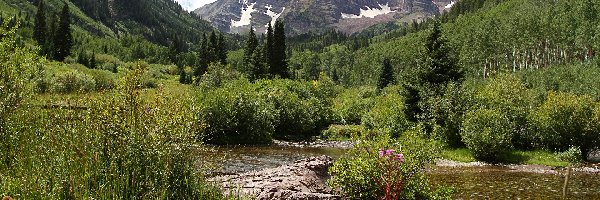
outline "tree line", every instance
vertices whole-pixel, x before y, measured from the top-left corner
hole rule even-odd
[[[40,54],[57,61],[62,61],[71,54],[71,49],[73,46],[73,39],[71,31],[71,20],[69,7],[66,3],[59,14],[54,13],[50,14],[50,21],[47,21],[46,8],[43,0],[39,0],[37,7],[37,12],[35,18],[33,36],[34,39],[41,48]]]
[[[269,22],[266,35],[261,36],[262,43],[257,37],[253,28],[250,29],[246,43],[246,46],[244,50],[243,63],[243,69],[240,70],[247,75],[252,80],[271,77],[291,78],[288,69],[286,39],[284,27],[284,22],[277,20],[274,27],[274,29]]]

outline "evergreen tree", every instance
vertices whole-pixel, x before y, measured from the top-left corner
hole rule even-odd
[[[210,53],[208,49],[209,49],[208,44],[208,40],[206,34],[203,34],[203,37],[201,43],[200,43],[198,64],[194,70],[193,75],[199,80],[200,77],[207,71],[208,67],[210,61],[209,60],[208,54]]]
[[[264,60],[265,55],[264,57],[263,52],[264,54],[263,48],[267,48],[263,46],[258,46],[255,50],[252,56],[252,59],[250,67],[249,76],[250,80],[254,80],[267,77],[268,73],[269,72],[268,67]]]
[[[457,81],[462,78],[463,74],[457,67],[455,59],[451,53],[446,41],[443,37],[442,34],[439,21],[435,19],[431,32],[427,38],[425,47],[427,51],[426,60],[427,58],[427,65],[424,72],[421,77],[423,81],[432,85],[445,85],[451,81]]]
[[[218,56],[218,60],[221,64],[226,65],[227,63],[227,47],[225,43],[225,39],[223,35],[224,34],[219,34],[218,40],[217,51]]]
[[[70,24],[71,22],[69,9],[68,4],[65,4],[60,14],[60,18],[58,26],[54,38],[54,59],[58,61],[63,61],[66,57],[70,55],[73,44],[73,40],[71,32]]]
[[[212,63],[218,61],[218,55],[217,55],[219,47],[219,42],[216,33],[213,31],[212,31],[209,37],[208,46],[208,52],[207,56],[208,60],[208,63]]]
[[[273,54],[274,50],[273,51],[274,45],[274,35],[271,23],[268,24],[266,39],[266,44],[264,50],[265,50],[265,54],[264,54],[266,62],[269,68],[270,69],[276,65],[275,61],[274,63],[274,58]]]
[[[254,64],[253,60],[255,59],[255,51],[257,50],[258,44],[258,39],[257,39],[255,34],[253,28],[250,28],[250,31],[248,35],[248,39],[246,43],[246,48],[245,46],[244,52],[243,63],[244,69],[241,70],[245,72],[245,73],[250,74],[253,63]]]
[[[334,81],[334,83],[339,84],[340,82],[339,78],[340,80],[337,70],[337,68],[334,68],[331,77],[332,75],[332,81]]]
[[[43,0],[39,0],[37,7],[37,11],[35,19],[34,26],[33,39],[35,39],[40,46],[46,45],[46,39],[48,32],[46,22],[45,7],[44,2]]]
[[[90,59],[89,62],[89,68],[94,69],[96,69],[96,61],[95,52],[94,50],[90,58],[88,59]]]
[[[285,31],[283,22],[279,20],[276,20],[273,36],[273,44],[272,57],[273,63],[270,67],[270,71],[272,75],[277,75],[283,78],[289,78],[287,58],[286,52],[287,52]]]
[[[403,86],[404,90],[404,102],[405,106],[404,113],[408,120],[412,122],[417,122],[422,112],[421,107],[420,109],[419,103],[421,99],[418,89],[411,85],[405,85]]]
[[[385,58],[383,62],[381,73],[379,77],[377,88],[378,92],[379,91],[383,89],[395,81],[394,78],[394,74],[393,69],[390,63],[389,59]]]
[[[187,84],[187,76],[185,71],[182,67],[180,70],[179,82],[182,84]]]
[[[86,53],[83,52],[83,50],[79,50],[81,51],[78,53],[77,61],[78,63],[83,65],[87,67],[89,66],[89,59],[87,57]]]

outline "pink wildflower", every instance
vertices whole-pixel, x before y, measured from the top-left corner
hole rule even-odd
[[[386,151],[386,155],[393,155],[394,151],[393,149],[389,149]]]
[[[404,154],[396,154],[395,158],[393,159],[397,160],[402,163],[405,162],[403,155]]]
[[[380,149],[379,152],[380,157],[383,157],[384,155],[384,149]]]

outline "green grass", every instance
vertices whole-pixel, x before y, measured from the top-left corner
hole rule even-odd
[[[506,164],[519,164],[538,165],[542,165],[554,167],[565,167],[569,165],[569,163],[561,160],[554,153],[546,151],[540,150],[528,151],[514,150],[510,152],[502,155],[501,154],[500,159],[501,163]],[[442,154],[442,158],[445,159],[462,162],[472,162],[477,161],[473,156],[469,150],[465,148],[460,148],[456,149],[447,149],[443,150]]]
[[[446,149],[442,151],[442,158],[444,159],[462,162],[475,162],[476,160],[472,155],[468,149],[464,148],[459,148],[457,149]]]

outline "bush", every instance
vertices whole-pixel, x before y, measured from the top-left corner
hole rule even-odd
[[[493,109],[487,109],[483,108],[466,113],[464,122],[462,123],[461,134],[463,141],[476,159],[491,162],[497,162],[500,154],[507,152],[512,148],[511,140],[513,136],[514,125],[507,116],[501,112]]]
[[[201,105],[199,111],[199,119],[201,124],[206,127],[201,135],[204,141],[211,144],[261,144],[270,143],[273,134],[275,130],[276,121],[278,118],[277,111],[273,104],[268,103],[265,98],[259,96],[257,92],[258,88],[246,80],[239,80],[224,84],[222,87],[206,91],[199,95],[199,101]]]
[[[565,151],[572,147],[579,147],[584,156],[593,148],[598,146],[600,139],[600,133],[598,117],[599,110],[594,108],[597,106],[589,96],[579,96],[567,93],[559,93],[551,92],[548,96],[546,100],[541,106],[534,110],[530,117],[531,123],[535,126],[536,136],[545,148],[556,151]]]
[[[398,137],[398,135],[402,133],[409,128],[411,124],[406,117],[404,113],[404,102],[401,95],[397,93],[393,92],[375,98],[373,108],[363,115],[362,119],[362,123],[366,128],[371,129]]]
[[[199,86],[206,88],[219,87],[227,82],[239,79],[242,75],[238,72],[229,66],[225,66],[221,64],[215,63],[211,63],[208,67],[207,71],[201,78],[196,80]]]
[[[386,193],[385,187],[381,187],[383,182],[381,177],[394,178],[404,186],[399,192],[401,199],[421,199],[450,198],[450,191],[445,188],[435,190],[428,184],[425,169],[428,165],[432,164],[439,149],[439,145],[420,137],[418,131],[409,131],[397,140],[386,137],[379,138],[374,141],[362,141],[356,146],[336,161],[329,170],[333,177],[327,182],[330,186],[340,190],[342,196],[351,199],[381,199]],[[386,163],[379,154],[380,149],[393,149],[398,153],[402,153],[404,161],[399,168],[390,169],[383,167]]]
[[[52,91],[60,93],[86,92],[94,91],[96,87],[95,79],[91,76],[75,70],[68,70],[70,71],[54,74],[51,81],[52,85]]]
[[[88,74],[90,74],[94,80],[95,84],[95,90],[98,91],[113,89],[115,86],[115,80],[116,78],[114,74],[110,72],[103,70],[98,70],[90,69],[92,70],[88,70]]]
[[[577,147],[570,147],[569,149],[563,152],[561,152],[557,153],[557,156],[560,160],[574,164],[581,163],[583,162],[582,154],[581,150]]]
[[[373,107],[374,99],[376,95],[376,91],[375,87],[363,86],[365,87],[347,89],[336,97],[333,101],[333,106],[332,108],[337,118],[339,118],[339,123],[344,124],[361,124],[361,120],[364,114],[365,114]]]
[[[362,136],[366,134],[368,135],[372,135],[363,127],[365,126],[357,125],[332,125],[327,129],[322,131],[322,136],[324,139],[331,140],[347,140],[352,139],[365,138]]]
[[[531,91],[527,89],[520,79],[513,75],[507,74],[501,74],[490,79],[481,87],[476,90],[475,96],[477,108],[492,109],[502,112],[514,125],[511,130],[513,136],[512,141],[513,145],[520,149],[526,149],[531,148],[535,138],[531,137],[530,128],[527,123],[527,117],[532,107],[536,104],[535,97]]]
[[[315,123],[321,113],[317,111],[317,107],[321,106],[319,101],[312,101],[315,95],[312,91],[311,85],[306,82],[293,81],[289,80],[278,79],[276,80],[261,80],[256,83],[260,91],[258,95],[274,106],[278,113],[278,117],[275,124],[275,133],[273,136],[278,139],[302,139],[319,134]]]

